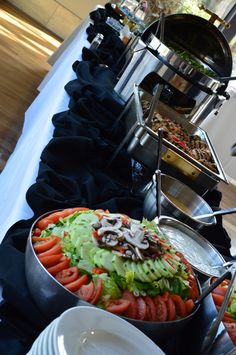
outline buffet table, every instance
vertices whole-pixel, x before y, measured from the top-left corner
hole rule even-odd
[[[54,65],[52,70],[40,86],[40,93],[25,114],[25,120],[22,134],[13,153],[0,177],[1,238],[3,241],[0,247],[1,266],[0,271],[0,283],[3,288],[3,299],[0,306],[1,315],[0,330],[0,354],[26,354],[34,340],[49,322],[40,312],[31,297],[26,282],[24,271],[24,254],[27,237],[33,221],[42,214],[48,211],[62,208],[82,206],[94,209],[99,208],[108,209],[112,212],[120,211],[136,219],[142,219],[143,199],[131,193],[132,183],[132,166],[130,158],[125,150],[122,150],[113,163],[108,166],[107,162],[124,136],[125,129],[122,120],[117,123],[116,119],[124,108],[113,90],[117,79],[112,69],[125,47],[114,32],[107,29],[101,22],[89,27],[88,33],[85,32],[90,20],[86,19],[74,39]],[[184,333],[172,338],[168,342],[160,344],[167,354],[199,354],[200,345],[206,330],[215,314],[211,299],[207,298],[191,327]],[[96,32],[104,31],[105,39],[104,44],[96,53],[88,50],[87,34],[91,42]],[[211,353],[215,355],[231,349],[232,345],[224,331]],[[217,233],[227,239],[221,224],[210,232],[213,241]],[[213,193],[207,198],[219,204],[220,196]],[[98,15],[105,16],[112,14],[104,10]],[[228,245],[218,248],[229,252]],[[181,347],[185,341],[185,348]]]

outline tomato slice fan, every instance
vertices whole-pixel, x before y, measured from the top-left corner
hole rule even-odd
[[[59,254],[53,255],[49,255],[38,257],[40,261],[43,265],[43,266],[47,268],[48,267],[54,266],[54,265],[58,264],[59,260],[60,262],[63,255],[61,253]]]
[[[166,303],[164,301],[160,295],[158,295],[154,297],[154,302],[156,306],[157,317],[157,321],[158,321],[162,322],[167,320],[168,316],[168,312]]]
[[[147,311],[147,307],[146,303],[142,297],[137,297],[136,302],[137,306],[137,310],[136,319],[143,320],[146,318]]]
[[[33,247],[35,251],[37,254],[40,253],[44,252],[50,249],[55,245],[61,240],[59,237],[52,235],[49,237],[37,237],[33,236],[32,239],[33,243]]]
[[[89,277],[86,273],[85,275],[83,275],[76,280],[72,282],[65,285],[66,288],[72,292],[74,292],[78,291],[80,287],[88,283],[89,281]]]
[[[137,307],[136,300],[132,292],[131,292],[127,290],[123,292],[122,298],[127,300],[130,301],[130,305],[126,312],[125,311],[125,316],[129,317],[130,318],[135,319],[137,314]]]
[[[64,269],[56,274],[55,276],[56,280],[62,284],[63,285],[70,283],[78,279],[79,275],[79,270],[77,266],[74,266],[66,269]]]
[[[131,302],[125,299],[119,298],[121,299],[117,299],[108,301],[106,308],[106,310],[112,313],[118,314],[122,314],[122,313],[126,312]]]
[[[157,316],[156,307],[153,301],[150,296],[147,296],[143,297],[143,298],[146,304],[146,319],[150,321],[154,321],[157,320]]]
[[[55,276],[56,274],[64,269],[68,268],[70,263],[70,259],[67,258],[63,256],[60,260],[62,260],[57,264],[48,268],[47,267],[47,271],[52,275]]]
[[[94,293],[94,283],[91,281],[90,283],[86,285],[82,285],[78,291],[77,290],[77,295],[82,299],[85,301],[89,302],[92,298]]]
[[[62,251],[62,247],[60,243],[57,243],[57,244],[53,246],[53,247],[49,249],[44,252],[37,254],[37,255],[39,258],[44,256],[51,255],[60,254]]]
[[[97,284],[95,289],[94,292],[92,299],[90,301],[91,304],[97,304],[102,294],[103,287],[103,283],[102,279],[99,278],[97,281]]]
[[[171,296],[171,297],[175,304],[177,314],[181,317],[183,318],[187,316],[187,312],[184,301],[183,300],[179,295],[175,294],[174,294],[172,295]]]
[[[167,319],[168,321],[172,321],[176,319],[176,309],[175,304],[171,297],[168,297],[167,302],[166,300],[167,312],[168,314]]]

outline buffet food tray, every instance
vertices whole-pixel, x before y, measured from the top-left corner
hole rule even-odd
[[[228,181],[220,162],[207,134],[204,130],[188,121],[185,116],[178,113],[163,103],[159,101],[156,111],[181,125],[186,132],[190,135],[197,135],[206,145],[211,154],[211,158],[215,165],[217,172],[215,172],[164,138],[161,152],[162,160],[184,176],[191,183],[188,185],[196,185],[200,186],[200,193],[204,193],[213,188],[221,181],[228,183]],[[157,162],[158,134],[149,127],[146,123],[143,111],[142,100],[150,101],[152,96],[135,85],[134,88],[134,94],[131,100],[130,107],[126,115],[126,129],[127,135],[133,127],[133,133],[127,149],[129,154],[136,160],[155,172]]]

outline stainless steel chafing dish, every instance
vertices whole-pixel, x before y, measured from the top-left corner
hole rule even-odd
[[[206,143],[212,156],[212,160],[215,164],[218,172],[214,172],[167,140],[163,138],[162,153],[162,161],[171,166],[174,173],[178,172],[190,186],[202,194],[216,186],[221,180],[228,183],[228,181],[220,162],[207,134],[204,130],[188,121],[184,116],[178,113],[163,103],[159,101],[157,108],[159,113],[168,117],[178,123],[191,135],[198,135],[202,141]],[[126,117],[126,123],[127,135],[133,130],[132,138],[129,141],[127,151],[136,160],[155,172],[157,159],[157,150],[158,134],[153,131],[146,123],[144,118],[141,99],[149,100],[153,97],[142,90],[137,86],[134,86],[134,94],[129,107]]]
[[[226,90],[228,82],[224,77],[230,77],[232,69],[232,56],[230,48],[227,41],[217,27],[212,24],[215,17],[208,21],[198,16],[187,14],[173,14],[165,17],[163,36],[159,36],[159,21],[152,23],[134,42],[128,51],[126,64],[119,74],[119,80],[114,89],[123,101],[127,102],[133,94],[133,84],[138,85],[151,94],[156,85],[162,83],[163,87],[161,94],[161,101],[167,104],[178,112],[184,114],[186,119],[194,124],[199,126],[209,113],[215,110],[215,115],[224,102],[229,98],[229,94]]]

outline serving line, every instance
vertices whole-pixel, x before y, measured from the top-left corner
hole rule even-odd
[[[87,40],[86,29],[91,21],[87,17],[79,28],[79,30],[65,50],[55,63],[53,67],[40,86],[41,91],[26,112],[23,126],[22,133],[13,152],[0,176],[0,223],[1,227],[0,238],[0,243],[7,231],[13,224],[22,219],[28,219],[33,216],[33,212],[27,203],[26,198],[26,193],[29,187],[35,182],[38,172],[40,158],[42,151],[52,137],[54,128],[52,124],[52,116],[57,113],[68,110],[69,97],[64,88],[65,84],[77,78],[71,66],[77,60],[81,60],[83,46],[89,48],[90,44]]]

